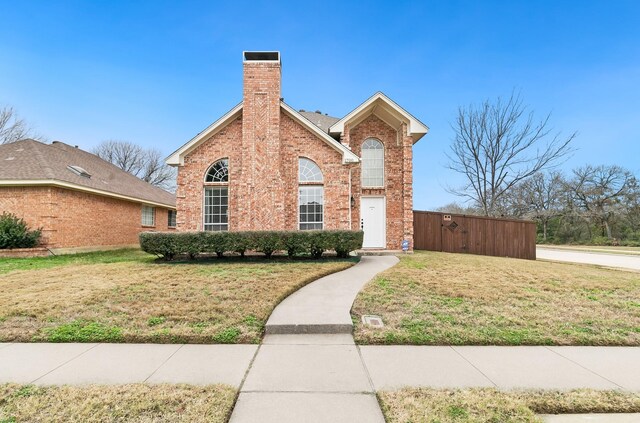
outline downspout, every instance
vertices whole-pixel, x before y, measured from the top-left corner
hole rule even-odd
[[[348,211],[349,230],[353,230],[352,227],[352,207],[351,203],[352,195],[352,168],[350,165],[349,170],[349,190],[348,203],[348,207],[349,213]]]

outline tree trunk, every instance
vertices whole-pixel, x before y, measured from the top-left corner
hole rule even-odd
[[[612,235],[610,226],[608,222],[605,219],[604,224],[606,231],[606,235],[608,239],[612,239]]]

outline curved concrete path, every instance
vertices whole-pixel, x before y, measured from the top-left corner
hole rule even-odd
[[[586,251],[581,251],[561,249],[556,249],[544,247],[537,247],[536,254],[538,259],[596,265],[621,269],[640,270],[640,255],[628,255],[617,253],[608,254],[606,253],[598,253]]]
[[[350,312],[353,303],[358,293],[368,281],[372,279],[375,275],[395,265],[400,260],[394,256],[364,256],[359,263],[348,269],[322,278],[302,288],[291,295],[275,308],[266,324],[265,330],[266,334],[308,334],[351,333],[353,328]]]

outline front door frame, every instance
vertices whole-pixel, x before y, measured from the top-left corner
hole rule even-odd
[[[386,232],[387,226],[386,221],[387,223],[386,214],[386,195],[360,195],[360,222],[361,220],[360,229],[362,230],[364,229],[363,224],[364,223],[363,218],[363,213],[362,200],[366,198],[381,198],[383,201],[383,212],[382,221],[384,221],[382,238],[383,242],[381,247],[364,247],[363,243],[363,249],[385,249],[387,244]]]

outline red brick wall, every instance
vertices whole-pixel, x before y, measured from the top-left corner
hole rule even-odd
[[[240,230],[239,213],[249,213],[249,209],[238,204],[238,194],[241,171],[242,149],[241,143],[242,135],[242,116],[229,124],[220,131],[201,144],[184,158],[184,166],[178,167],[177,186],[177,229],[185,231],[203,230],[203,218],[202,213],[205,175],[210,166],[220,158],[229,158],[229,229],[234,230]]]
[[[352,183],[355,201],[355,206],[352,213],[354,225],[360,220],[360,195],[367,195],[386,196],[386,212],[387,228],[386,233],[387,249],[397,250],[401,248],[401,242],[405,239],[412,242],[413,231],[412,212],[411,164],[412,158],[412,140],[410,136],[402,136],[407,133],[405,124],[400,133],[373,114],[352,128],[348,128],[348,137],[344,137],[356,155],[361,156],[361,148],[364,141],[369,138],[375,138],[384,144],[384,164],[385,170],[384,181],[385,185],[383,189],[362,188],[360,166],[356,165],[352,173]]]
[[[241,142],[242,146],[242,159],[239,165],[241,169],[237,186],[238,198],[243,199],[238,205],[240,227],[257,230],[264,229],[284,229],[285,225],[284,218],[285,200],[283,196],[283,175],[281,171],[281,154],[280,129],[281,67],[279,62],[243,62],[243,113]]]
[[[282,111],[280,118],[278,159],[267,160],[268,166],[261,167],[262,171],[258,172],[250,166],[243,166],[243,161],[247,160],[242,143],[243,117],[238,118],[222,130],[208,139],[185,157],[183,166],[179,167],[177,196],[178,218],[178,230],[202,230],[202,210],[205,174],[212,163],[222,158],[229,158],[229,230],[276,229],[298,229],[298,157],[305,157],[315,161],[323,172],[325,205],[324,214],[324,228],[329,229],[359,229],[360,195],[380,195],[386,197],[387,211],[387,248],[399,250],[403,239],[411,241],[413,236],[411,163],[412,159],[412,138],[406,135],[406,124],[400,129],[401,134],[373,114],[348,131],[347,139],[354,153],[360,156],[362,143],[368,138],[376,138],[385,145],[385,187],[381,189],[367,189],[361,187],[360,165],[342,165],[342,155]],[[268,187],[269,196],[253,197],[251,188],[263,183]],[[350,216],[349,169],[352,170],[351,182],[355,205]],[[278,175],[278,182],[271,178],[272,174]],[[283,211],[275,206],[281,202]],[[265,149],[260,154],[268,154]]]
[[[281,164],[282,174],[284,178],[285,218],[285,228],[291,230],[298,229],[298,161],[299,157],[305,157],[315,162],[321,169],[324,181],[324,229],[349,229],[349,209],[350,205],[349,186],[349,167],[342,164],[342,154],[331,147],[324,141],[284,113],[282,113],[281,120],[280,136],[283,151]]]
[[[110,246],[137,244],[139,232],[149,230],[168,230],[167,209],[156,207],[156,227],[141,227],[141,204],[83,192],[53,187],[28,187],[12,188],[0,187],[0,210],[11,212],[23,218],[32,228],[43,227],[43,243],[50,248],[64,248]]]
[[[25,220],[31,229],[43,228],[41,240],[45,244],[49,244],[52,233],[52,222],[54,214],[52,210],[52,189],[49,187],[0,187],[0,213],[5,212],[10,212]]]
[[[278,139],[281,144],[280,161],[270,160],[260,173],[242,166],[245,157],[240,143],[243,118],[238,118],[221,131],[208,139],[184,158],[184,166],[179,167],[177,187],[178,230],[202,230],[202,211],[205,173],[214,162],[222,158],[229,158],[229,230],[253,230],[286,229],[293,230],[298,228],[298,157],[306,157],[316,162],[323,172],[324,177],[325,215],[325,229],[349,229],[349,168],[341,164],[341,154],[284,113],[281,113]],[[268,187],[269,196],[254,197],[249,194],[248,199],[242,193],[252,192],[248,188],[263,183]],[[271,206],[277,202],[282,202],[282,212]],[[279,176],[277,181],[269,178],[273,172]],[[255,218],[262,212],[267,212],[268,217]]]

